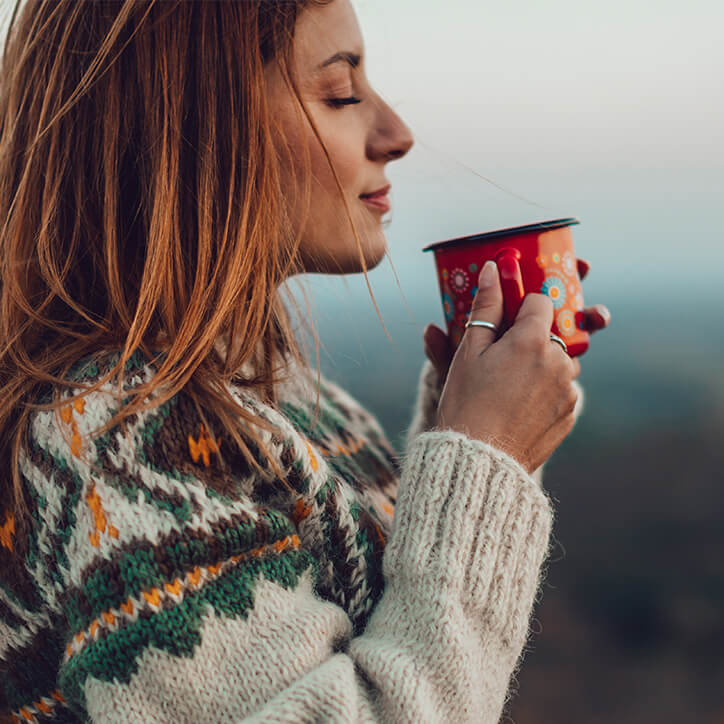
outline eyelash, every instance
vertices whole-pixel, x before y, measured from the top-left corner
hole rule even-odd
[[[361,99],[352,96],[344,98],[331,98],[327,100],[328,104],[333,107],[336,108],[349,105],[357,104],[361,102]]]

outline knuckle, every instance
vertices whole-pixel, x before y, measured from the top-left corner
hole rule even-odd
[[[569,385],[569,390],[567,394],[567,410],[572,413],[576,406],[578,401],[578,392],[573,385]]]
[[[531,293],[527,296],[530,300],[530,306],[539,314],[543,314],[545,315],[552,314],[553,310],[553,304],[552,300],[548,295],[541,293]]]
[[[540,303],[545,311],[549,311],[552,312],[554,307],[552,299],[548,295],[544,294],[537,294],[540,299]]]
[[[521,338],[521,342],[528,350],[540,353],[545,347],[548,338],[542,333],[540,325],[535,322],[535,320],[529,318],[520,325],[519,332]]]
[[[565,420],[572,415],[575,405],[575,403],[572,404],[570,397],[565,393],[558,396],[557,401],[557,405],[555,406],[556,416],[559,420]]]
[[[516,350],[522,355],[540,358],[545,347],[540,335],[535,333],[535,329],[532,328],[527,324],[525,329],[520,330],[520,333],[515,336],[514,341],[516,346]]]

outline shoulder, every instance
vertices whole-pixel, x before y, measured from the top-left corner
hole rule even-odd
[[[74,388],[61,393],[70,401],[56,410],[38,410],[31,419],[28,440],[20,459],[21,474],[37,506],[38,535],[46,541],[42,552],[49,577],[46,588],[49,593],[60,578],[64,589],[84,598],[79,604],[86,608],[90,597],[123,579],[125,599],[114,601],[117,607],[130,596],[145,606],[141,593],[152,591],[161,571],[194,570],[193,561],[211,568],[231,557],[269,544],[297,546],[293,521],[268,506],[256,495],[259,478],[238,456],[224,463],[219,452],[226,442],[208,433],[188,398],[181,392],[153,408],[133,415],[99,436],[96,431],[111,420],[119,408],[114,384],[109,383],[73,403]],[[148,362],[136,357],[126,370],[125,391],[149,379],[155,370]],[[81,382],[89,382],[103,370],[93,360],[87,360],[75,370]],[[89,589],[89,576],[96,582]]]
[[[390,447],[383,428],[375,414],[366,408],[364,404],[332,377],[308,365],[292,367],[295,371],[289,383],[282,388],[281,410],[293,412],[303,406],[310,416],[316,412],[317,390],[319,393],[320,409],[317,417],[329,426],[340,431],[343,429],[353,435],[371,437],[386,447]]]

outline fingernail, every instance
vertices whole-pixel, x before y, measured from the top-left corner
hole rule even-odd
[[[496,280],[497,272],[497,264],[492,260],[488,260],[483,267],[479,276],[479,288],[483,288],[492,286]]]

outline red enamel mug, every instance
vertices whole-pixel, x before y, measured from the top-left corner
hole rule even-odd
[[[487,232],[433,243],[422,250],[434,253],[448,334],[455,347],[460,343],[477,289],[478,274],[487,260],[494,260],[498,266],[504,298],[504,316],[503,331],[513,323],[525,295],[531,292],[543,293],[551,298],[554,308],[554,320],[550,331],[565,341],[570,357],[582,355],[589,347],[590,336],[583,328],[583,295],[570,227],[581,222],[573,218],[564,218]]]

